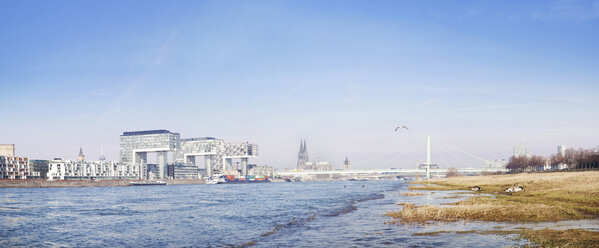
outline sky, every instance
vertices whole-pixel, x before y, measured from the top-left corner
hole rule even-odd
[[[281,168],[294,168],[301,139],[306,139],[311,160],[329,161],[338,169],[347,155],[354,168],[408,168],[425,159],[425,136],[431,136],[432,159],[443,167],[480,167],[484,160],[510,158],[514,144],[528,145],[534,154],[546,156],[556,152],[557,146],[594,148],[599,142],[599,1],[192,1],[0,1],[0,112],[4,118],[0,125],[0,143],[15,144],[17,156],[44,159],[59,157],[75,159],[81,146],[88,159],[97,159],[102,148],[108,160],[118,161],[119,137],[124,131],[164,129],[180,133],[183,138],[211,136],[230,142],[249,142],[259,145],[259,157],[249,162]],[[406,125],[411,129],[394,132],[396,125]]]

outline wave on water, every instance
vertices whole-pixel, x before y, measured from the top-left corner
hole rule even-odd
[[[317,214],[315,213],[310,216],[310,217],[303,219],[293,219],[287,223],[281,224],[276,225],[272,230],[261,234],[260,237],[263,238],[273,235],[282,229],[287,228],[295,227],[304,225],[309,222],[315,219]],[[248,242],[234,247],[247,247],[255,245],[259,240],[255,240]]]
[[[322,213],[313,213],[310,217],[303,219],[294,219],[286,223],[277,225],[270,231],[261,234],[259,238],[265,238],[275,234],[281,230],[294,227],[302,226],[311,221],[315,220],[318,215],[322,216],[331,217],[347,214],[358,209],[355,204],[371,200],[375,200],[384,198],[384,194],[380,193],[373,193],[360,198],[349,201],[341,207]],[[258,240],[254,240],[249,242],[239,245],[239,247],[247,247],[255,245],[260,241]]]
[[[322,214],[322,216],[337,216],[349,213],[353,211],[357,210],[356,203],[363,202],[371,200],[381,199],[384,198],[384,194],[380,193],[375,193],[373,194],[369,194],[364,197],[356,199],[350,201],[344,205],[338,208],[333,209]]]

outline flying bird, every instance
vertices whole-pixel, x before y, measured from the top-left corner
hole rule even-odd
[[[407,130],[409,130],[408,127],[407,127],[403,125],[401,126],[399,126],[395,128],[395,132],[397,132],[398,129],[405,128]]]

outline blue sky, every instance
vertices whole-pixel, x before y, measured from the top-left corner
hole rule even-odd
[[[124,130],[167,129],[181,133],[182,137],[214,136],[233,142],[250,142],[259,144],[260,157],[252,162],[288,169],[295,165],[300,139],[307,138],[310,158],[331,161],[338,169],[347,155],[357,168],[408,167],[423,159],[425,136],[431,134],[433,142],[433,160],[447,166],[479,166],[480,162],[449,148],[454,147],[486,159],[509,158],[515,143],[529,144],[534,154],[547,155],[555,152],[557,145],[591,148],[599,145],[599,1],[532,1],[520,2],[474,1],[54,1],[3,1],[0,5],[0,105],[4,121],[0,125],[0,143],[16,143],[18,155],[34,158],[75,158],[81,145],[89,158],[98,158],[102,145],[109,160],[118,160],[118,137]],[[393,129],[398,124],[409,125],[410,131],[394,134]]]

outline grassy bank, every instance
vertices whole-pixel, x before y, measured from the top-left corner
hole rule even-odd
[[[467,234],[472,233],[494,235],[504,235],[515,234],[522,238],[538,244],[542,247],[597,247],[599,244],[599,236],[596,232],[580,229],[556,230],[547,229],[537,230],[528,230],[515,230],[505,231],[501,230],[483,231],[458,231],[454,232],[450,231],[443,231],[419,233],[414,233],[413,236],[439,236],[442,234]]]
[[[452,221],[551,221],[599,218],[599,171],[594,171],[582,172],[530,173],[449,178],[418,182],[422,185],[411,185],[409,190],[430,190],[434,191],[451,190],[467,190],[473,186],[479,186],[482,192],[493,196],[474,196],[458,202],[441,206],[431,205],[424,205],[420,206],[408,203],[402,204],[403,208],[399,211],[390,212],[386,215],[394,218],[393,223],[425,223],[437,221],[447,222]],[[595,246],[599,246],[599,232],[586,231],[579,236],[574,235],[572,231],[547,230],[532,230],[508,231],[540,244],[551,246],[563,246],[568,239],[576,237],[576,244],[585,244],[589,242]],[[504,189],[515,184],[523,186],[526,191],[510,194],[505,194]]]
[[[585,172],[533,173],[523,174],[497,175],[466,177],[459,177],[433,180],[422,182],[423,186],[411,185],[410,190],[466,190],[473,186],[479,186],[482,193],[491,194],[495,197],[482,196],[469,198],[449,206],[440,206],[428,205],[422,206],[408,205],[398,212],[391,212],[386,215],[396,218],[399,221],[405,223],[436,221],[478,220],[485,221],[550,221],[593,218],[599,217],[599,172],[595,171]],[[524,186],[525,191],[512,194],[505,194],[503,190],[514,183]]]

